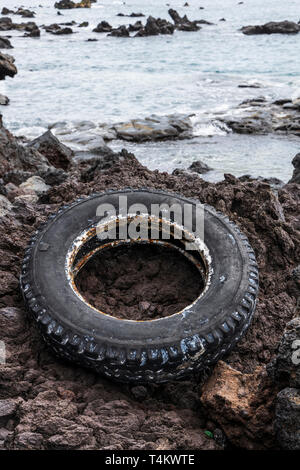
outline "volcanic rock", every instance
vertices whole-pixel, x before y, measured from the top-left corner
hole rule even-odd
[[[0,54],[0,80],[4,80],[6,76],[13,77],[17,74],[17,69],[15,65],[14,64],[15,60],[12,56],[1,53]]]
[[[10,42],[9,39],[8,39],[4,37],[0,37],[0,49],[12,49],[13,47]]]
[[[121,37],[130,37],[129,31],[128,30],[125,25],[123,25],[119,27],[111,30],[110,34],[108,34],[108,36]]]
[[[297,34],[300,30],[300,25],[291,21],[282,21],[278,22],[269,22],[263,25],[256,25],[252,26],[252,25],[242,27],[240,30],[246,35],[270,34]]]
[[[171,17],[175,23],[176,29],[183,31],[197,31],[201,28],[197,25],[197,21],[190,21],[185,14],[182,18],[180,16],[177,11],[173,9],[169,9],[168,12]]]
[[[299,427],[300,419],[300,389],[290,388],[284,388],[277,396],[276,411],[275,428],[278,442],[283,450],[300,450],[300,431]]]
[[[233,443],[237,443],[249,449],[261,449],[274,446],[273,426],[272,428],[273,421],[274,403],[276,395],[271,386],[271,382],[263,368],[258,368],[251,374],[243,374],[235,370],[224,362],[219,361],[212,375],[204,385],[201,397],[201,401],[209,410],[211,418],[220,425],[229,440]],[[261,443],[256,440],[260,435]]]
[[[153,115],[144,119],[135,119],[125,123],[115,124],[112,128],[116,133],[118,138],[130,141],[135,141],[137,142],[151,140],[157,140],[183,138],[188,138],[192,136],[192,126],[189,115],[185,115],[173,114],[175,115],[163,116],[159,116]]]
[[[200,174],[205,173],[213,169],[203,162],[199,160],[194,162],[189,166],[189,168],[188,169],[193,172],[199,173]]]
[[[9,103],[9,98],[4,95],[0,94],[0,105],[8,105]]]
[[[97,26],[97,27],[93,29],[93,32],[101,33],[110,32],[113,30],[112,26],[107,22],[105,21],[101,21]]]
[[[69,148],[63,144],[54,136],[50,130],[49,130],[41,136],[31,142],[28,146],[30,148],[34,148],[47,158],[50,164],[56,168],[60,168],[66,170],[70,167],[72,159],[74,152]]]
[[[299,183],[300,185],[300,153],[299,153],[293,158],[292,163],[294,167],[293,175],[291,179],[290,178],[289,183]]]
[[[91,0],[82,0],[82,1],[77,3],[70,0],[63,0],[56,2],[54,5],[55,8],[60,9],[64,9],[83,8],[91,8]]]

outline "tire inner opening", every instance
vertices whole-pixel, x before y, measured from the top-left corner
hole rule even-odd
[[[97,251],[76,273],[74,277],[74,286],[85,301],[101,312],[122,319],[141,321],[152,320],[172,315],[182,310],[193,303],[205,289],[205,265],[202,258],[193,260],[193,256],[186,257],[177,247],[170,244],[142,243],[132,242],[109,247]]]

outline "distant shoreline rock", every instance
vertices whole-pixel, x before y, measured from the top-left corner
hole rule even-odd
[[[280,22],[269,22],[263,25],[250,25],[242,27],[240,30],[243,34],[248,35],[272,34],[297,34],[300,30],[300,25],[294,22],[285,20]]]

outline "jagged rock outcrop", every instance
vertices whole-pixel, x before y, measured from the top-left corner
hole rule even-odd
[[[299,153],[293,158],[292,162],[294,169],[292,177],[289,181],[289,183],[299,183],[300,185],[300,153]]]
[[[297,34],[300,30],[300,25],[294,22],[290,21],[282,21],[278,22],[269,22],[263,25],[251,25],[242,27],[240,30],[243,34],[248,35],[271,34]]]

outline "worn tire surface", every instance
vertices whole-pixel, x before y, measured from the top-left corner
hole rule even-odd
[[[190,203],[194,205],[199,201],[188,199],[178,195],[157,190],[128,188],[123,190],[106,192],[79,199],[69,206],[64,206],[35,232],[25,253],[20,283],[25,303],[41,330],[43,337],[57,355],[94,370],[112,379],[122,382],[142,383],[149,382],[163,382],[182,378],[188,374],[202,370],[213,364],[233,348],[248,328],[255,309],[258,287],[258,270],[254,252],[244,234],[225,216],[205,204],[205,241],[211,256],[212,275],[210,284],[204,294],[192,307],[187,314],[178,313],[171,316],[151,321],[139,322],[119,319],[100,313],[76,296],[67,278],[65,264],[68,249],[74,240],[89,224],[95,215],[97,206],[101,203],[115,202],[118,195],[126,195],[130,204],[139,202],[149,206],[151,203],[182,204]]]

